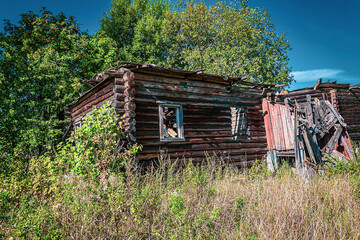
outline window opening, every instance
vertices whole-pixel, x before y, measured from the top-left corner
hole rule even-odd
[[[177,115],[178,108],[174,107],[170,107],[164,106],[163,109],[163,137],[166,138],[178,138]]]
[[[236,140],[239,139],[250,139],[249,119],[248,118],[248,109],[244,108],[241,108],[231,107],[231,111],[232,129],[232,138]]]
[[[159,105],[159,119],[160,141],[184,141],[183,114],[182,106],[185,103],[158,101]]]
[[[77,129],[82,126],[82,120],[79,120],[75,122],[74,126],[75,134],[77,130]]]

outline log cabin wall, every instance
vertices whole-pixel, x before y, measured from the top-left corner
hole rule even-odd
[[[262,91],[256,88],[260,86],[267,88],[271,85],[256,84],[247,82],[240,78],[233,78],[204,73],[200,71],[187,71],[167,69],[152,65],[142,65],[129,63],[97,74],[89,80],[83,82],[93,88],[67,107],[65,111],[72,120],[73,128],[85,115],[91,113],[93,105],[100,106],[109,100],[119,116],[125,115],[125,131],[129,144],[137,143],[143,145],[143,150],[138,154],[139,161],[145,165],[158,158],[159,154],[164,154],[172,159],[192,158],[199,161],[204,159],[206,153],[211,156],[215,154],[237,166],[248,167],[252,165],[256,159],[260,160],[265,156],[267,149],[265,130],[261,107]],[[163,103],[172,103],[178,113],[176,117],[182,116],[179,126],[179,137],[177,141],[161,138],[165,131],[160,131],[161,114]],[[232,87],[234,82],[250,87]]]
[[[331,88],[323,88],[315,90],[312,88],[307,88],[305,89],[295,90],[288,93],[284,95],[285,98],[289,98],[294,101],[296,100],[299,105],[301,106],[302,110],[307,102],[306,95],[310,95],[312,99],[317,98],[320,100],[328,100],[336,109],[336,103],[332,101],[331,94],[330,95]]]
[[[107,100],[113,101],[114,93],[114,83],[113,79],[107,79],[96,86],[87,92],[73,103],[67,107],[69,109],[69,113],[71,117],[72,129],[76,129],[81,123],[81,119],[92,111],[94,105],[99,107],[103,105]]]
[[[192,158],[196,160],[204,159],[205,151],[210,155],[217,154],[233,162],[234,165],[249,167],[258,159],[262,159],[266,152],[267,147],[264,124],[261,109],[261,90],[257,89],[231,87],[231,83],[226,83],[222,80],[212,79],[202,79],[197,76],[190,76],[163,74],[152,71],[133,69],[135,78],[136,130],[137,143],[143,145],[143,149],[139,154],[139,160],[145,164],[157,158],[161,152],[172,159]],[[183,116],[184,139],[180,141],[161,141],[159,126],[159,102],[174,102],[182,104]],[[241,109],[244,117],[245,111],[248,117],[248,136],[233,140],[232,123],[237,120],[232,117],[231,108]]]
[[[352,140],[356,142],[360,142],[360,89],[356,88],[356,89],[336,89],[337,103],[338,109],[344,120],[347,125],[347,130]]]

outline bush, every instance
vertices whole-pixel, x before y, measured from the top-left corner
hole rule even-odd
[[[118,119],[112,107],[110,107],[108,102],[99,108],[94,106],[94,108],[91,114],[85,116],[82,120],[82,126],[76,129],[76,133],[73,133],[65,145],[63,144],[59,144],[56,158],[59,164],[67,167],[68,171],[81,176],[90,177],[99,177],[103,179],[111,172],[119,173],[124,172],[124,160],[135,156],[140,147],[134,145],[127,149],[123,146],[125,142],[123,140],[125,136],[124,132],[123,119]]]

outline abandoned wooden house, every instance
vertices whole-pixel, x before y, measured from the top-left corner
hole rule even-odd
[[[158,158],[159,154],[165,154],[172,159],[181,158],[203,159],[206,153],[210,155],[216,154],[224,157],[229,160],[235,165],[248,167],[252,165],[256,159],[261,159],[266,155],[267,146],[261,102],[262,98],[262,88],[275,86],[247,82],[240,78],[235,78],[205,73],[201,71],[188,71],[168,69],[149,64],[144,65],[130,63],[99,73],[85,83],[93,87],[65,109],[67,114],[71,118],[74,129],[79,126],[83,117],[92,111],[93,104],[99,106],[109,99],[119,115],[125,115],[125,119],[127,138],[129,142],[141,144],[143,148],[138,155],[139,161],[145,164]],[[243,87],[235,87],[234,83],[239,83]]]

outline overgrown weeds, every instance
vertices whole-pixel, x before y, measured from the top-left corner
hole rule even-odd
[[[267,239],[354,239],[360,237],[360,185],[358,161],[353,165],[343,163],[332,167],[326,174],[316,177],[309,181],[294,173],[290,167],[283,165],[277,173],[270,173],[263,164],[257,164],[249,170],[241,171],[221,161],[221,157],[211,158],[195,166],[190,158],[173,162],[162,155],[158,165],[150,167],[144,171],[138,167],[133,154],[137,151],[137,147],[121,151],[114,147],[117,128],[109,123],[114,122],[107,114],[108,110],[103,109],[103,113],[98,116],[95,112],[91,120],[104,116],[113,132],[110,136],[101,122],[86,125],[77,132],[83,134],[83,141],[59,149],[56,155],[45,155],[30,162],[27,171],[19,169],[21,173],[26,172],[27,176],[9,178],[2,182],[0,196],[0,226],[2,238],[27,239]],[[112,167],[116,163],[120,163],[121,168]],[[101,145],[104,138],[107,145]],[[85,126],[92,127],[91,131]]]
[[[61,186],[51,195],[40,195],[28,194],[23,197],[18,207],[6,206],[6,192],[2,192],[1,199],[7,213],[2,212],[1,226],[3,236],[19,238],[37,238],[128,239],[301,239],[341,239],[358,238],[360,234],[360,214],[359,181],[355,182],[353,176],[341,174],[326,175],[307,181],[292,172],[290,168],[283,168],[280,175],[273,175],[266,172],[240,172],[225,165],[218,165],[212,162],[195,167],[190,161],[180,168],[177,164],[167,161],[142,173],[132,165],[126,166],[126,178],[120,175],[112,174],[101,182],[73,174],[61,176]]]

